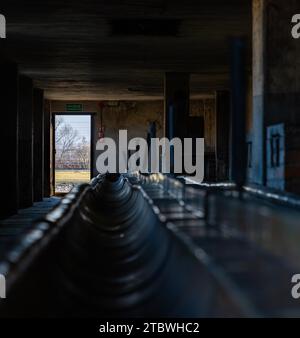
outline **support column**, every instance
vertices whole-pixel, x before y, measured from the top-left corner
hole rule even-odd
[[[0,140],[1,162],[0,170],[1,184],[1,189],[4,198],[2,199],[0,207],[0,218],[2,219],[16,213],[18,208],[18,81],[18,69],[16,64],[7,62],[0,60],[0,109],[1,113],[0,134]]]
[[[266,132],[265,125],[265,114],[266,116],[264,90],[265,82],[265,64],[266,60],[265,49],[265,19],[266,21],[265,12],[265,1],[255,0],[253,2],[253,70],[253,102],[252,125],[251,140],[252,144],[251,175],[251,181],[252,183],[264,185],[266,182],[266,151],[265,136]]]
[[[19,208],[24,208],[32,206],[33,202],[33,83],[31,79],[22,75],[20,78],[19,94],[20,96],[19,105],[19,175]]]
[[[51,157],[50,149],[51,145],[50,141],[51,125],[50,117],[51,113],[51,103],[49,100],[45,100],[44,105],[44,197],[50,197],[51,193],[51,182],[50,180],[51,172],[50,155]]]
[[[230,91],[217,91],[216,94],[216,176],[218,181],[225,181],[229,180],[229,151],[230,129],[230,108],[231,110],[230,101]]]
[[[34,89],[33,94],[33,126],[34,134],[33,132],[34,140],[33,144],[34,162],[34,168],[33,172],[34,182],[34,201],[42,201],[44,194],[44,132],[43,134],[44,126],[44,107],[43,90],[38,89]]]
[[[231,94],[232,98],[231,107],[231,142],[230,149],[231,147],[230,166],[230,177],[232,181],[236,183],[239,190],[244,185],[246,177],[246,132],[246,43],[244,39],[240,38],[233,38],[231,46]]]
[[[165,73],[165,82],[164,86],[165,88],[165,136],[170,139],[175,137],[184,138],[187,134],[188,130],[187,129],[189,113],[190,103],[190,74],[186,73]]]
[[[165,136],[169,139],[177,138],[184,139],[188,134],[188,127],[190,104],[190,74],[186,73],[166,73],[164,87],[165,91],[164,95],[165,129]],[[174,156],[173,149],[171,149],[171,167],[170,165],[171,172],[174,172]],[[184,154],[182,154],[182,163],[184,163]]]
[[[256,163],[257,176],[264,178],[256,183],[265,183],[268,187],[296,193],[300,193],[300,116],[299,112],[300,100],[299,61],[300,57],[299,40],[292,37],[292,17],[299,12],[299,5],[297,1],[272,0],[253,0],[253,27],[254,31],[253,40],[253,73],[254,93],[253,130],[254,134],[253,145],[253,157]]]

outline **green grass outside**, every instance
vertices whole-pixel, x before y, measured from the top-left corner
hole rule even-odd
[[[90,180],[90,171],[88,170],[84,171],[80,170],[81,171],[71,170],[55,170],[55,180],[56,184],[65,183],[73,183],[77,184],[83,182],[89,182]]]

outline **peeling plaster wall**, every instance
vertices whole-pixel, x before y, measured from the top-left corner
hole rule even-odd
[[[120,129],[126,129],[128,132],[128,140],[135,137],[141,137],[146,138],[149,123],[155,121],[157,130],[157,137],[164,137],[163,124],[164,119],[163,112],[163,100],[157,101],[101,101],[104,103],[103,114],[103,125],[105,129],[105,136],[113,138],[118,143],[118,133]],[[190,116],[204,116],[205,126],[205,142],[206,152],[215,152],[216,129],[215,116],[215,98],[204,98],[206,99],[192,100],[190,106]],[[95,113],[95,140],[97,140],[99,128],[101,124],[99,102],[95,101],[52,101],[51,104],[52,113],[61,113],[66,112],[66,103],[79,103],[83,104],[83,112],[88,113]],[[73,113],[75,115],[81,113]]]
[[[265,184],[270,187],[297,193],[300,191],[300,150],[299,146],[300,132],[300,116],[299,112],[300,100],[300,87],[299,76],[300,64],[299,60],[300,52],[300,45],[299,40],[293,39],[291,33],[292,26],[291,21],[293,15],[299,12],[299,0],[253,0],[253,128],[252,132],[253,144],[253,162],[252,175],[254,183]],[[274,137],[277,133],[280,141],[275,155]],[[276,164],[271,160],[276,154]]]

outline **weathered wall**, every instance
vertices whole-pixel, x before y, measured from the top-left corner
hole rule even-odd
[[[284,127],[280,129],[283,133],[280,133],[279,166],[274,168],[269,160],[270,156],[267,157],[267,183],[276,187],[282,187],[289,191],[300,193],[300,116],[299,112],[300,102],[300,84],[299,80],[300,62],[300,41],[292,38],[291,33],[291,20],[294,14],[299,13],[299,0],[293,0],[286,1],[280,0],[273,0],[272,2],[268,0],[267,12],[268,11],[266,52],[268,65],[266,69],[266,103],[267,113],[266,120],[267,126],[279,125],[284,122]],[[270,134],[268,136],[268,145],[271,141]]]
[[[299,112],[300,100],[300,84],[299,80],[300,62],[300,41],[292,38],[291,31],[292,27],[291,22],[293,15],[299,13],[299,0],[253,0],[253,111],[253,176],[259,180],[255,183],[265,184],[270,187],[287,190],[293,192],[300,192],[300,116]]]
[[[192,100],[190,104],[190,116],[204,116],[204,124],[205,152],[215,152],[216,142],[216,110],[215,112],[216,107],[215,98],[211,97],[212,98],[206,98],[199,100]]]
[[[103,102],[103,125],[105,129],[105,136],[113,138],[118,143],[118,130],[123,129],[128,130],[128,139],[136,137],[141,137],[146,138],[149,123],[155,121],[157,129],[157,137],[164,137],[163,126],[164,121],[163,112],[163,100],[159,101],[111,101]],[[215,114],[215,97],[209,97],[204,99],[192,100],[190,106],[190,116],[204,116],[205,126],[204,136],[205,140],[206,152],[215,152],[215,135],[216,131]],[[95,113],[95,140],[98,140],[98,133],[101,123],[99,102],[95,101],[85,101],[71,103],[83,103],[83,112]],[[52,113],[62,113],[66,111],[66,104],[71,102],[65,101],[52,101],[51,104]]]
[[[152,121],[156,121],[157,127],[157,133],[158,137],[161,137],[163,132],[163,101],[108,101],[103,103],[103,124],[105,128],[105,136],[114,138],[117,136],[120,129],[128,129],[128,138],[139,137],[146,137],[148,123]],[[99,103],[95,101],[84,101],[75,103],[82,103],[84,112],[96,113],[95,121],[96,123],[95,127],[98,130],[100,126],[100,110]],[[67,101],[52,101],[52,112],[66,112],[66,105]]]
[[[300,44],[299,40],[293,39],[291,33],[291,20],[294,14],[299,13],[300,9],[299,0],[268,0],[266,8],[267,12],[266,19],[266,60],[267,64],[266,71],[266,79],[267,105],[268,112],[267,119],[267,124],[274,124],[284,122],[299,124],[300,120],[299,108],[300,104],[300,83],[299,79],[300,65]]]
[[[128,129],[128,138],[139,137],[146,137],[147,133],[147,129],[149,122],[156,121],[157,131],[157,137],[163,137],[163,101],[108,101],[104,103],[103,114],[103,124],[105,128],[105,136],[114,138],[117,136],[120,129]],[[215,99],[213,97],[205,99],[193,100],[192,99],[190,107],[190,116],[204,116],[205,124],[205,135],[206,151],[210,151],[213,152],[215,148]],[[100,128],[100,114],[99,103],[95,101],[79,101],[78,103],[82,103],[84,112],[96,113],[96,129]],[[53,113],[56,112],[65,112],[68,101],[52,101],[51,107]]]

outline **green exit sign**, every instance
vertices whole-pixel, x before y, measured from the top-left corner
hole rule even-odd
[[[82,112],[83,110],[83,105],[81,104],[66,104],[66,111],[69,112]]]

